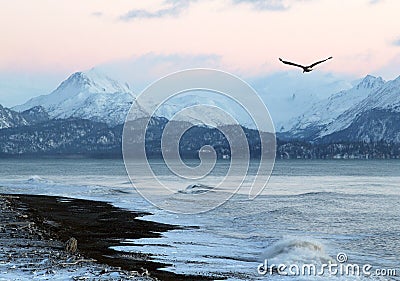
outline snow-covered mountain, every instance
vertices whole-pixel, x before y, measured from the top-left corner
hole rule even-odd
[[[28,121],[20,114],[14,111],[4,107],[0,104],[0,129],[9,128],[19,126],[28,125]]]
[[[374,142],[382,140],[393,142],[398,142],[400,139],[400,128],[397,121],[400,120],[400,77],[394,80],[386,82],[379,77],[375,77],[368,75],[361,82],[351,89],[334,94],[327,99],[314,104],[303,114],[296,118],[295,124],[290,131],[284,136],[293,139],[313,140],[325,142],[355,142],[359,141]]]
[[[147,115],[143,108],[135,102],[134,95],[127,84],[122,84],[100,73],[93,69],[87,72],[77,72],[73,74],[59,85],[52,93],[33,98],[24,104],[14,107],[13,109],[20,112],[36,106],[43,106],[52,119],[63,119],[72,117],[107,123],[113,125],[121,124],[125,121],[126,115],[134,102],[135,112],[138,119]]]
[[[349,81],[340,76],[321,74],[317,72],[311,75],[312,76],[289,72],[283,72],[255,78],[248,81],[252,87],[256,90],[261,99],[267,107],[271,115],[276,131],[286,131],[292,127],[295,121],[294,118],[305,112],[313,102],[323,100],[331,95],[340,91],[352,88],[354,85],[353,81]],[[228,113],[244,126],[250,128],[256,128],[249,114],[234,101],[225,96],[219,95],[215,93],[205,92],[191,92],[169,100],[160,108],[157,114],[169,119],[178,111],[188,106],[192,106],[198,104],[205,104],[215,106]],[[199,109],[195,109],[179,117],[178,120],[196,123],[201,120],[208,124],[217,125],[221,125],[215,120],[224,120],[224,116],[217,111],[210,109],[203,108]],[[257,112],[249,112],[254,117],[263,119],[267,116],[257,114]],[[269,127],[265,124],[265,128]]]
[[[334,122],[329,123],[324,129],[324,130],[320,132],[319,137],[323,137],[345,129],[349,127],[355,120],[355,119],[363,114],[373,110],[382,110],[390,112],[399,113],[400,111],[400,75],[397,79],[390,81],[386,82],[376,89],[370,93],[367,97],[351,107],[342,114],[336,118]]]
[[[387,143],[400,143],[400,112],[391,111],[377,108],[366,111],[357,116],[348,127],[342,130],[334,132],[319,139],[319,142],[328,143],[352,143],[356,142],[371,143],[376,143],[380,142]],[[391,154],[395,154],[392,150]]]
[[[278,131],[287,131],[281,135],[292,139],[315,140],[328,139],[335,141],[334,135],[340,135],[340,139],[344,140],[342,132],[347,129],[346,134],[354,134],[365,140],[375,140],[386,131],[385,126],[390,126],[400,113],[400,77],[392,81],[385,82],[382,78],[368,75],[353,86],[351,82],[343,81],[335,77],[322,77],[325,82],[321,84],[315,84],[314,79],[300,82],[286,83],[282,86],[262,81],[253,81],[253,85],[257,90],[270,111]],[[24,104],[13,108],[22,114],[0,107],[0,128],[4,128],[31,124],[40,120],[75,118],[107,123],[110,127],[124,123],[128,112],[133,104],[134,118],[139,119],[149,115],[146,104],[138,104],[129,86],[118,82],[93,69],[87,72],[78,72],[73,74],[59,85],[52,93],[34,98]],[[187,111],[174,120],[190,122],[197,125],[202,124],[215,126],[228,125],[233,123],[223,112],[228,113],[242,125],[251,128],[255,127],[248,113],[238,104],[225,96],[207,92],[196,91],[173,97],[160,106],[153,115],[170,119],[178,112],[188,107],[192,107],[191,111]],[[378,134],[374,136],[370,133],[359,130],[360,126]],[[291,77],[286,75],[275,79],[291,81]],[[398,139],[390,129],[391,135],[388,139]],[[212,107],[194,107],[197,105],[208,105]],[[308,81],[312,84],[308,87],[304,84]],[[374,111],[379,119],[374,119]],[[365,126],[361,126],[361,122],[367,122]],[[215,111],[212,106],[221,109]],[[374,129],[377,124],[382,127]]]
[[[326,99],[330,96],[340,91],[352,88],[355,84],[353,78],[318,72],[312,72],[306,75],[296,72],[285,72],[281,73],[277,73],[249,80],[250,85],[255,88],[267,107],[271,115],[277,132],[285,132],[291,129],[296,122],[296,118],[303,114],[315,103]]]
[[[322,136],[321,130],[325,130],[327,126],[345,126],[344,122],[339,125],[336,120],[339,116],[365,99],[371,94],[384,85],[384,80],[380,77],[376,77],[368,75],[355,86],[347,90],[343,90],[330,96],[327,98],[314,103],[311,107],[298,117],[292,119],[290,122],[293,126],[289,132],[292,137],[303,139],[311,138],[319,136]]]
[[[17,106],[12,109],[20,112],[36,106],[42,106],[49,114],[52,119],[63,119],[71,117],[86,119],[99,122],[104,122],[111,126],[123,123],[132,103],[137,119],[149,115],[146,104],[138,104],[135,100],[133,93],[129,86],[112,79],[95,69],[85,72],[76,72],[63,82],[52,93],[34,98],[22,105]],[[351,88],[351,83],[345,81],[338,77],[328,75],[312,76],[300,76],[289,73],[282,74],[275,74],[268,78],[259,78],[251,82],[268,108],[270,112],[277,131],[286,130],[294,124],[292,118],[302,113],[310,105],[311,101],[320,100],[342,89]],[[175,113],[186,107],[204,104],[217,107],[230,114],[241,124],[250,128],[256,128],[248,113],[235,102],[225,97],[218,96],[214,93],[195,93],[191,92],[184,96],[170,99],[158,109],[155,115],[170,119]],[[197,107],[180,115],[177,120],[190,122],[194,124],[202,123],[215,126],[232,124],[221,111],[217,111],[210,108],[201,108]]]
[[[38,106],[22,112],[17,112],[11,109],[4,107],[0,104],[0,129],[12,128],[17,127],[33,125],[41,122],[45,122],[49,120],[49,116],[43,107]]]
[[[34,98],[22,105],[12,108],[19,112],[35,107],[40,106],[44,108],[52,119],[64,119],[72,117],[106,123],[111,126],[113,126],[124,123],[128,112],[133,104],[133,118],[138,119],[149,115],[146,110],[147,104],[139,105],[136,100],[133,93],[128,85],[119,83],[93,69],[87,72],[78,72],[73,74],[59,85],[52,93]],[[240,112],[240,107],[232,101],[227,100],[225,97],[220,97],[204,93],[196,93],[173,98],[165,103],[155,112],[155,116],[163,117],[170,119],[179,111],[185,108],[195,105],[202,105],[206,104],[220,108],[235,116],[241,124],[248,124],[251,120],[244,112]],[[200,124],[216,126],[221,125],[232,124],[221,112],[210,108],[201,107],[203,108],[195,108],[180,115],[176,120],[190,122],[194,124]]]
[[[29,123],[29,125],[35,124],[48,121],[50,118],[50,117],[47,111],[41,106],[36,106],[34,107],[22,112],[21,114],[24,119]]]
[[[170,120],[174,117],[174,120],[179,121],[185,121],[193,124],[200,125],[216,126],[231,125],[236,122],[251,129],[255,127],[251,118],[241,106],[233,100],[223,95],[215,93],[211,93],[206,91],[192,91],[181,94],[170,99],[160,106],[155,113],[156,116],[164,117]]]

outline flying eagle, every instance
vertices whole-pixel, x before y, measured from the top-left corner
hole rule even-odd
[[[326,61],[333,58],[332,57],[332,56],[328,58],[320,61],[318,61],[310,65],[306,66],[305,66],[298,64],[292,62],[286,61],[280,58],[279,59],[282,63],[294,66],[299,67],[303,69],[303,73],[307,72],[311,72],[312,71],[314,66],[316,66],[316,65]]]

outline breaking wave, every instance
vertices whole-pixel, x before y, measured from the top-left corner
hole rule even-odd
[[[26,182],[27,183],[33,184],[38,183],[54,183],[53,181],[43,178],[37,175],[34,175],[30,176]]]
[[[208,192],[212,191],[213,187],[207,186],[208,185],[198,184],[192,184],[188,186],[183,190],[179,190],[178,193],[189,194],[199,194]]]
[[[328,263],[333,260],[325,251],[324,245],[318,241],[310,239],[295,239],[297,238],[289,239],[291,238],[281,240],[273,244],[266,249],[262,255],[262,259],[267,259],[274,262],[285,263],[308,263],[312,262],[317,263]]]

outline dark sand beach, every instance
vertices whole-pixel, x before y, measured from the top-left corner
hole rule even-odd
[[[138,253],[114,251],[110,246],[120,246],[127,239],[152,238],[160,237],[162,233],[175,229],[181,228],[180,226],[157,223],[138,219],[139,217],[150,214],[141,212],[134,212],[118,208],[104,202],[59,197],[35,195],[4,195],[0,195],[1,209],[0,247],[4,250],[1,259],[3,263],[18,264],[22,269],[36,272],[41,270],[50,275],[60,268],[70,267],[70,271],[76,270],[79,274],[80,267],[87,267],[92,275],[100,278],[96,280],[105,280],[112,273],[116,274],[117,280],[141,278],[137,280],[145,280],[149,278],[157,280],[213,280],[213,277],[178,275],[161,269],[169,265],[152,261],[152,256]],[[76,238],[78,251],[74,253],[65,252],[65,243],[72,237]],[[74,280],[81,280],[78,275]]]

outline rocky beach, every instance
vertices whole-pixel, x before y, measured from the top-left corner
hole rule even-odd
[[[163,232],[179,228],[178,226],[156,223],[138,219],[148,213],[137,213],[117,208],[108,203],[102,202],[61,197],[34,195],[0,195],[0,280],[25,280],[34,278],[60,280],[207,280],[207,277],[180,275],[161,270],[166,265],[152,261],[151,255],[128,253],[112,250],[112,246],[122,245],[125,239],[133,239],[159,237]]]

